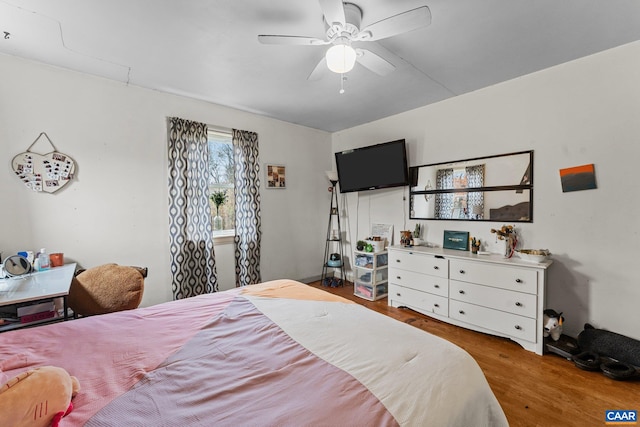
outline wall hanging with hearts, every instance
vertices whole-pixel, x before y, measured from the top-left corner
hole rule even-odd
[[[26,187],[34,191],[39,192],[54,193],[69,183],[74,176],[75,170],[75,162],[68,155],[58,152],[56,148],[46,133],[42,132],[36,139],[27,149],[26,151],[15,156],[12,161],[12,168],[19,179],[24,183]],[[53,151],[46,154],[40,154],[30,151],[31,149],[43,135],[46,138],[53,149]]]

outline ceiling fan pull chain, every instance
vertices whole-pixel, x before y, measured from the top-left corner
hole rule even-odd
[[[347,78],[346,75],[342,74],[341,73],[340,84],[340,88],[339,92],[340,94],[344,94],[345,90],[344,89],[344,82],[345,82]]]

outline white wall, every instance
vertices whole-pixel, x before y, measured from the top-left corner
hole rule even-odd
[[[263,234],[261,271],[263,280],[282,278],[302,279],[321,275],[329,197],[325,170],[330,169],[331,134],[204,102],[144,89],[7,56],[0,54],[0,204],[0,250],[7,254],[20,250],[46,248],[50,251],[64,252],[66,259],[89,267],[109,262],[150,267],[142,305],[149,305],[171,299],[171,281],[169,264],[166,117],[175,116],[220,126],[256,131],[259,135],[261,171],[262,225]],[[12,158],[26,149],[41,132],[46,132],[58,150],[71,156],[77,163],[77,178],[56,194],[36,194],[26,189],[10,169]],[[221,289],[232,288],[235,282],[233,245],[215,247]],[[286,164],[287,186],[286,190],[268,190],[264,188],[264,163]]]
[[[640,287],[635,266],[640,252],[640,221],[636,220],[640,207],[640,185],[635,177],[640,157],[640,41],[442,102],[333,134],[333,152],[403,138],[407,139],[410,165],[451,161],[481,156],[534,149],[534,223],[517,225],[522,247],[551,249],[554,261],[549,275],[547,307],[566,313],[565,331],[575,337],[587,322],[640,340]],[[407,188],[347,195],[351,240],[365,235],[371,222],[394,224],[396,243],[401,229],[413,230],[415,222],[408,220]],[[466,230],[490,243],[490,249],[498,250],[490,229],[502,224],[487,222],[420,221],[426,225],[426,236],[429,241],[442,244],[443,229]],[[562,194],[558,169],[594,163],[598,189]]]

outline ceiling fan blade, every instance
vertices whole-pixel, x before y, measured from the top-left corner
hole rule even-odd
[[[365,67],[377,74],[381,76],[385,76],[394,71],[396,67],[388,61],[380,56],[368,50],[364,49],[356,49],[357,54],[356,61]]]
[[[312,37],[298,36],[272,35],[258,35],[258,41],[263,44],[284,45],[324,45],[329,43],[324,40]]]
[[[358,40],[379,40],[427,26],[431,23],[431,14],[430,10],[426,5],[418,8],[392,16],[372,24],[361,30]]]
[[[307,78],[307,80],[314,81],[318,80],[325,75],[327,70],[328,70],[325,57],[323,56],[318,63],[314,69]]]
[[[346,21],[344,8],[342,0],[319,0],[320,5],[324,15],[326,21],[330,26],[335,23],[339,23],[344,26]]]

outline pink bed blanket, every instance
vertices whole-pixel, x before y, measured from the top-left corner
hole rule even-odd
[[[217,293],[130,311],[92,317],[0,334],[0,375],[7,379],[29,369],[45,365],[61,366],[80,380],[81,391],[74,399],[74,410],[62,420],[61,426],[296,426],[347,425],[351,426],[438,425],[506,426],[506,419],[475,362],[462,350],[443,340],[344,300],[292,281],[277,281],[247,289]],[[7,425],[0,415],[0,425]]]
[[[88,421],[87,426],[124,425],[133,426],[144,425],[200,426],[300,425],[300,420],[309,425],[382,425],[393,426],[395,421],[382,404],[359,382],[351,376],[314,355],[287,336],[282,330],[254,307],[248,300],[239,298],[233,301],[222,314],[208,324],[179,350],[168,358],[127,392],[109,404]]]

